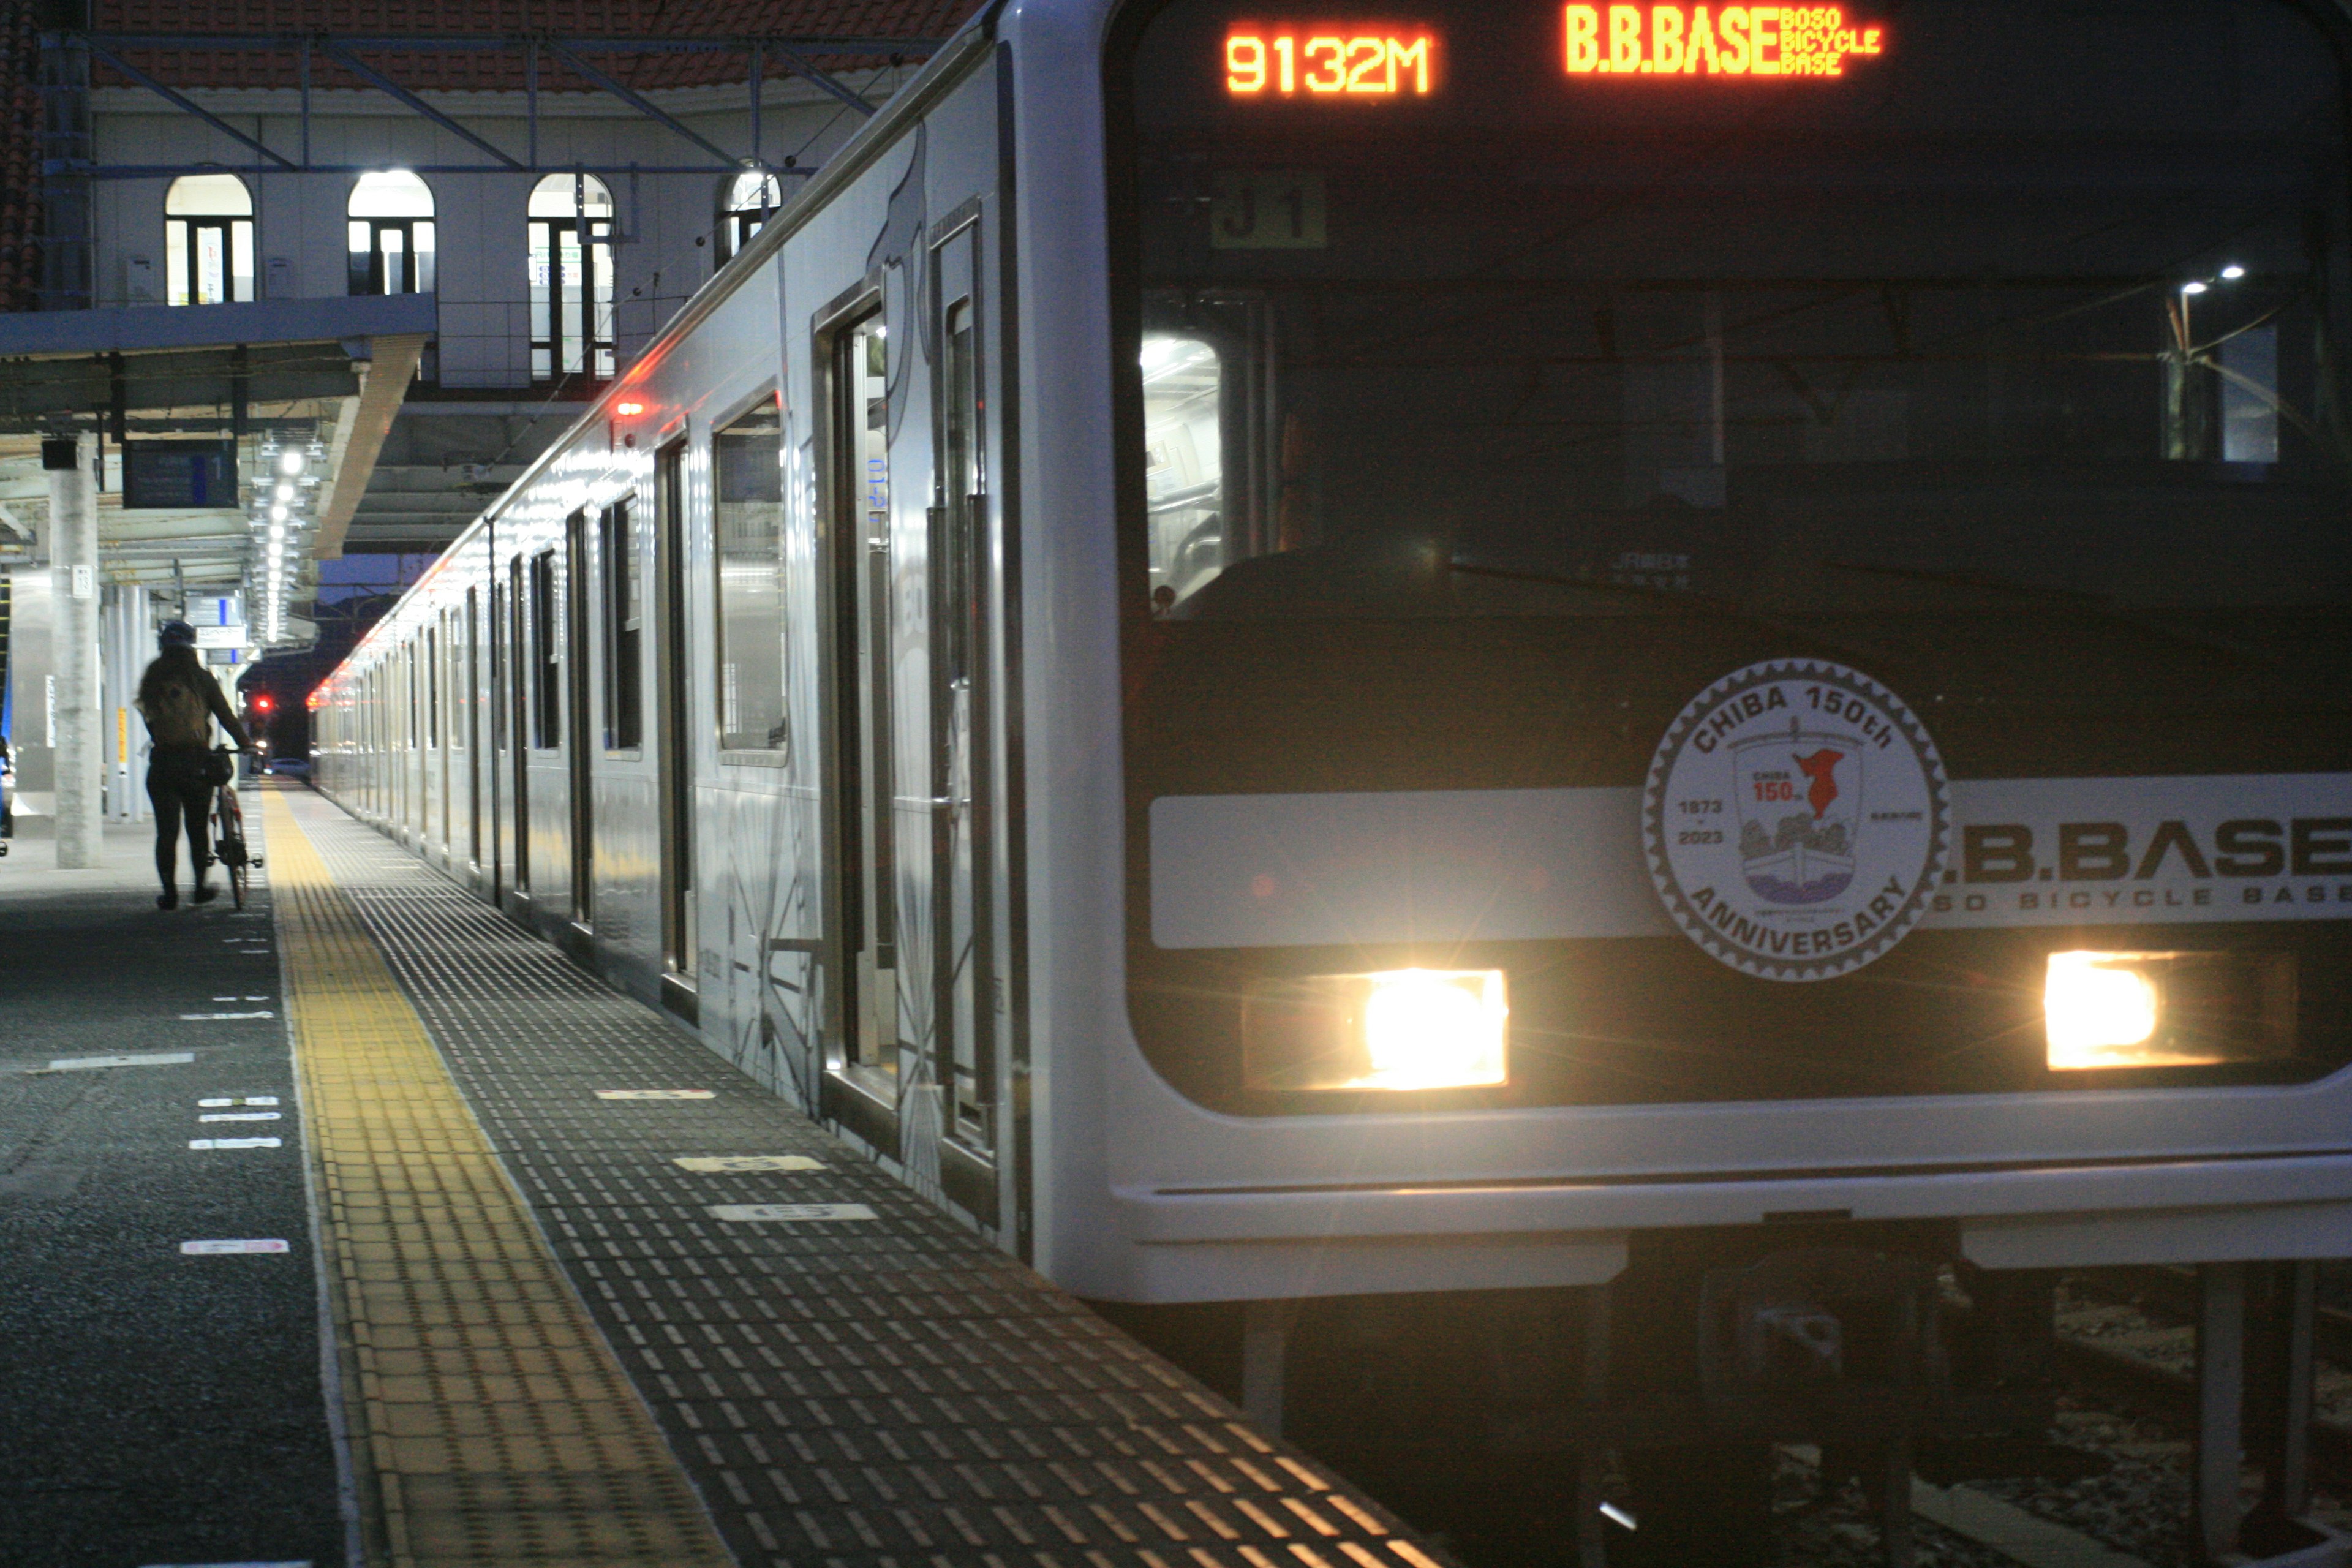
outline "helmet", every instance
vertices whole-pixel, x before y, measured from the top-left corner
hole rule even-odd
[[[163,623],[158,630],[159,648],[169,648],[176,646],[193,647],[197,641],[194,627],[183,620],[173,619]]]

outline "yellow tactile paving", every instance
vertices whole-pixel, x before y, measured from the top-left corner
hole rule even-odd
[[[732,1563],[656,1426],[562,1278],[372,939],[285,804],[263,795],[289,1016],[294,1032],[344,1361],[354,1455],[379,1559],[398,1568],[534,1563],[731,1568]]]

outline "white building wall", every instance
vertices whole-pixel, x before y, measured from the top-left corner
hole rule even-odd
[[[542,92],[537,137],[541,168],[595,164],[615,199],[615,338],[624,364],[717,268],[717,203],[726,173],[715,167],[677,174],[628,171],[705,163],[709,154],[666,127],[603,95]],[[257,292],[320,298],[348,291],[345,222],[353,174],[244,172],[258,159],[249,148],[140,90],[107,88],[93,94],[97,156],[101,165],[215,164],[238,170],[255,195]],[[438,379],[443,387],[520,390],[530,384],[526,205],[536,174],[488,171],[422,174],[436,199],[439,310]],[[490,163],[480,150],[379,94],[324,89],[312,95],[309,153],[313,164],[419,169]],[[100,306],[163,305],[166,291],[163,209],[168,178],[99,180],[95,184],[95,277]],[[853,132],[860,117],[802,82],[770,82],[762,101],[762,150],[772,163],[815,167]],[[214,113],[292,160],[302,155],[298,96],[290,91],[191,92]],[[721,149],[749,148],[750,115],[740,86],[647,95]],[[442,94],[436,107],[519,160],[528,157],[530,133],[520,94]],[[912,66],[860,89],[878,103]],[[781,179],[787,199],[798,183],[788,174]]]

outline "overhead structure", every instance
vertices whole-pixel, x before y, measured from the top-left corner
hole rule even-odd
[[[43,174],[53,179],[148,179],[191,174],[366,173],[381,165],[312,157],[312,90],[372,88],[480,153],[463,164],[416,164],[416,174],[570,173],[584,167],[577,160],[541,163],[541,92],[595,90],[675,133],[680,146],[703,155],[693,163],[584,164],[587,171],[613,174],[688,174],[748,168],[796,175],[814,172],[789,155],[771,165],[761,136],[762,95],[772,79],[794,76],[857,115],[871,115],[878,106],[838,74],[846,67],[920,62],[946,43],[940,36],[833,33],[704,36],[352,35],[332,32],[155,35],[69,29],[42,34],[43,53],[55,72],[89,81],[113,80],[143,89],[247,151],[251,161],[239,164],[107,161],[88,151],[44,159]],[[190,64],[209,54],[224,57],[236,85],[295,86],[300,110],[275,137],[260,127],[249,132],[188,94]],[[745,83],[749,113],[745,145],[721,146],[647,96],[647,89],[720,79]],[[443,94],[458,84],[478,90],[520,90],[525,100],[522,146],[508,146],[422,91]],[[940,7],[941,21],[959,19],[965,6]]]
[[[97,574],[104,584],[242,595],[259,647],[301,640],[295,615],[319,557],[335,555],[435,324],[432,298],[413,293],[225,304],[200,310],[117,310],[0,315],[0,564],[36,564],[50,534],[43,445],[90,437],[96,444]]]

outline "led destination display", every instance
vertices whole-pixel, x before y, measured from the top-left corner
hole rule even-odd
[[[1885,29],[1880,26],[1850,24],[1840,6],[1801,6],[1570,4],[1564,7],[1564,64],[1568,74],[1668,75],[1841,76],[1849,57],[1873,57],[1885,53]]]
[[[1561,62],[1568,76],[1840,77],[1850,60],[1885,53],[1887,30],[1880,25],[1852,22],[1838,5],[1591,5],[1568,4],[1561,9]],[[1229,97],[1244,100],[1316,98],[1388,100],[1431,97],[1440,86],[1440,37],[1434,29],[1334,22],[1272,26],[1246,22],[1230,26],[1223,42],[1223,84]]]
[[[1224,51],[1226,89],[1235,98],[1349,97],[1366,98],[1428,97],[1435,82],[1436,37],[1426,29],[1405,34],[1351,24],[1328,24],[1297,27],[1236,26],[1227,34]]]

